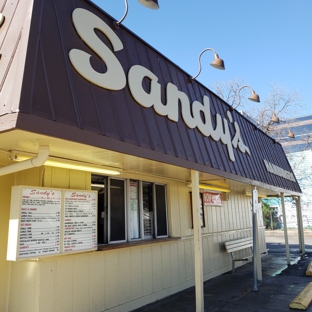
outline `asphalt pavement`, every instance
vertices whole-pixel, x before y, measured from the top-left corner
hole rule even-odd
[[[312,259],[312,231],[305,231],[305,245],[306,251],[305,255],[300,255],[299,251],[297,231],[288,231],[291,257],[291,266],[287,264],[283,231],[266,231],[267,248],[269,248],[269,254],[262,258],[262,269],[263,277],[258,286],[258,291],[254,291],[253,268],[253,263],[248,263],[236,269],[234,273],[228,272],[209,280],[204,283],[204,298],[205,312],[228,312],[233,311],[240,312],[244,311],[253,312],[264,311],[268,312],[283,311],[296,311],[289,308],[289,303],[305,288],[308,283],[312,282],[312,277],[304,275],[308,265]],[[191,312],[196,311],[195,306],[195,288],[192,287],[178,293],[135,310],[137,312]],[[312,311],[311,305],[306,311]]]

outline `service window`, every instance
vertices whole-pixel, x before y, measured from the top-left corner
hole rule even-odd
[[[167,211],[166,185],[158,184],[136,180],[128,180],[92,175],[92,182],[91,184],[92,190],[98,190],[98,245],[103,244],[124,242],[128,241],[148,239],[168,236]]]

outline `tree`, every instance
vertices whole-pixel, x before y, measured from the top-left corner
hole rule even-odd
[[[267,203],[262,203],[262,211],[263,219],[263,223],[266,229],[270,229],[272,227],[271,222],[271,209],[269,204]]]
[[[281,143],[292,167],[295,175],[303,193],[301,197],[302,209],[308,221],[311,220],[312,225],[312,212],[310,217],[309,212],[312,206],[312,126],[311,119],[307,118],[296,118],[304,106],[302,102],[301,94],[297,91],[291,91],[279,85],[271,84],[269,94],[258,103],[252,103],[246,100],[251,91],[246,88],[243,89],[240,87],[246,85],[241,77],[237,77],[225,82],[214,82],[212,90],[219,96],[235,108],[236,107],[258,127],[272,137],[278,142]],[[263,205],[263,209],[264,224],[271,227],[271,221],[267,218],[270,216],[269,207],[281,207],[280,198],[269,198],[261,202],[268,205]],[[295,135],[295,140],[289,137],[291,129],[294,129]],[[280,224],[280,220],[273,218],[273,227]],[[272,118],[275,114],[275,120]]]
[[[266,98],[256,105],[251,105],[247,103],[246,94],[251,91],[247,89],[240,89],[245,83],[241,77],[236,77],[228,81],[218,81],[214,83],[212,88],[215,93],[232,106],[237,108],[242,111],[255,122],[256,125],[271,136],[278,140],[287,138],[289,133],[289,125],[292,121],[291,116],[296,116],[298,112],[303,107],[301,94],[297,91],[291,91],[280,85],[275,84],[271,84],[269,93]],[[277,117],[274,122],[272,117]]]

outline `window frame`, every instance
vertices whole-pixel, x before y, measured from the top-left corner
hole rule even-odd
[[[150,181],[142,180],[131,178],[119,178],[108,176],[102,176],[107,182],[107,224],[106,229],[104,225],[104,237],[106,234],[107,240],[105,244],[114,244],[148,240],[160,238],[164,238],[169,237],[168,212],[167,184],[163,183],[158,183]],[[112,215],[111,211],[112,207],[111,202],[111,181],[114,180],[123,181],[124,191],[124,199],[123,203],[124,207],[124,213],[125,239],[113,241],[111,239],[112,220],[111,219]],[[144,222],[143,199],[143,183],[151,184],[152,188],[153,227],[154,227],[152,236],[145,236],[144,231]],[[131,238],[131,222],[130,211],[131,207],[130,192],[130,185],[131,181],[137,182],[138,190],[138,207],[139,211],[138,215],[140,219],[138,223],[139,225],[139,238]],[[166,232],[166,235],[158,235],[158,231],[157,200],[156,186],[162,186],[164,193],[164,201],[165,215],[163,212],[162,214],[165,218],[164,222],[166,223],[164,228]]]

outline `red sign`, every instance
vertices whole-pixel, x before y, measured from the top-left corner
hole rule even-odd
[[[204,204],[207,205],[222,205],[222,193],[204,192],[203,194],[204,200]]]

